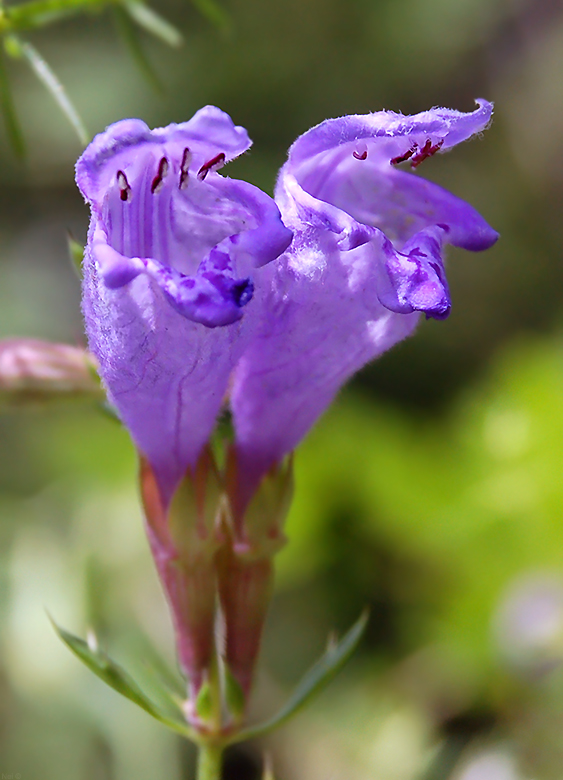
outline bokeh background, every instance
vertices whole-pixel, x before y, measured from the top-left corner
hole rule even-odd
[[[146,35],[142,43],[165,87],[163,95],[151,90],[120,42],[108,12],[82,16],[33,33],[32,40],[55,69],[93,134],[124,116],[139,116],[153,126],[186,119],[207,102],[219,105],[248,130],[256,146],[227,171],[272,192],[277,171],[293,138],[324,118],[385,108],[413,113],[437,104],[470,111],[476,96],[496,101],[495,122],[483,137],[424,163],[421,172],[471,202],[503,236],[499,243],[481,256],[450,249],[448,271],[454,306],[447,322],[422,322],[416,335],[357,376],[313,431],[297,455],[297,494],[287,527],[290,543],[279,557],[277,592],[269,618],[255,698],[256,716],[271,713],[323,648],[330,630],[345,631],[367,603],[372,619],[361,649],[330,689],[267,743],[246,746],[227,755],[226,780],[255,780],[264,749],[270,752],[279,780],[556,780],[563,765],[563,98],[563,3],[548,0],[222,0],[231,30],[214,27],[186,0],[164,0],[153,5],[183,32],[184,45],[174,50]],[[90,675],[56,638],[45,611],[77,635],[93,626],[112,656],[144,678],[143,658],[158,654],[174,667],[170,624],[144,539],[135,483],[135,457],[125,431],[94,407],[76,404],[0,414],[0,773],[28,780],[174,780],[192,778],[193,755],[190,748]],[[68,259],[65,231],[84,241],[88,212],[73,184],[73,163],[81,150],[71,128],[23,61],[8,63],[29,152],[26,164],[17,163],[0,127],[0,336],[32,336],[83,344],[78,284]]]

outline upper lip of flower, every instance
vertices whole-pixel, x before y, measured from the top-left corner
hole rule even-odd
[[[161,287],[167,300],[180,314],[210,327],[227,325],[241,318],[241,308],[252,299],[253,285],[249,275],[253,268],[277,257],[290,243],[291,233],[281,222],[279,211],[272,200],[251,185],[225,179],[216,172],[224,163],[247,149],[250,144],[246,131],[233,125],[230,119],[217,109],[206,107],[187,123],[153,131],[137,120],[125,120],[112,126],[94,140],[77,163],[77,179],[86,198],[90,201],[95,221],[90,248],[106,286],[116,288],[129,283],[141,273],[146,273]]]
[[[433,109],[411,117],[389,112],[382,112],[327,120],[299,137],[291,148],[282,175],[286,187],[291,190],[297,203],[321,214],[329,230],[342,234],[343,248],[352,248],[373,239],[377,231],[383,231],[398,251],[416,232],[433,224],[445,224],[449,229],[448,242],[472,250],[487,249],[498,239],[498,235],[474,209],[439,186],[396,168],[403,161],[415,168],[432,155],[446,150],[486,128],[492,116],[492,104],[479,98],[476,110],[468,114],[446,109]],[[354,234],[354,243],[350,244],[349,234]]]

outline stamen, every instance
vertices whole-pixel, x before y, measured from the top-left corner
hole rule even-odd
[[[434,155],[442,146],[444,142],[444,139],[440,139],[440,140],[437,144],[433,145],[431,139],[427,139],[427,140],[423,148],[416,154],[414,156],[411,161],[411,167],[414,168],[418,167],[424,160]]]
[[[120,197],[122,201],[128,201],[131,192],[131,188],[125,175],[123,171],[119,170],[117,173],[117,182],[120,189]]]
[[[211,171],[215,172],[224,165],[225,161],[225,153],[220,153],[202,166],[198,172],[197,176],[200,181],[202,181],[206,178],[207,174]]]
[[[186,147],[184,150],[180,168],[180,172],[179,189],[183,189],[187,187],[189,175],[189,167],[192,157],[190,150]]]
[[[358,160],[364,160],[367,158],[368,154],[367,149],[360,153],[355,150],[353,152],[353,157]]]
[[[159,163],[157,174],[154,178],[151,185],[151,193],[154,194],[158,192],[162,187],[164,179],[168,172],[169,168],[169,164],[167,158],[163,156]]]
[[[415,142],[412,147],[404,154],[393,158],[389,161],[391,165],[396,165],[405,161],[412,157],[415,153],[418,147]]]

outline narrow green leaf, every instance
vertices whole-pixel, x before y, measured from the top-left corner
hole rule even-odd
[[[67,244],[71,263],[79,278],[81,280],[83,275],[82,270],[82,266],[84,254],[84,249],[83,245],[74,239],[69,231],[67,234]]]
[[[165,667],[161,659],[152,658],[144,667],[145,672],[156,694],[161,697],[166,706],[173,712],[183,714],[183,704],[185,700],[185,692],[182,688],[180,680],[169,669]]]
[[[192,0],[193,4],[204,17],[212,24],[225,32],[229,31],[231,24],[230,18],[225,10],[214,0]]]
[[[232,744],[262,736],[281,726],[300,710],[321,690],[330,682],[350,657],[356,648],[365,630],[368,620],[368,613],[364,612],[340,642],[328,648],[326,652],[311,668],[301,680],[290,699],[273,718],[261,724],[247,728],[232,735],[226,744]]]
[[[149,699],[127,672],[114,662],[92,642],[90,644],[62,629],[51,619],[52,625],[61,639],[74,654],[95,674],[113,689],[136,704],[156,719],[178,733],[193,740],[198,742],[198,736],[183,720],[169,715],[163,711]]]
[[[39,28],[51,23],[56,22],[63,18],[86,11],[98,10],[108,4],[109,0],[28,0],[30,1],[4,7],[4,11],[10,30],[17,31]]]
[[[158,14],[141,0],[124,0],[123,6],[132,19],[140,26],[172,47],[177,47],[182,44],[183,38],[180,32],[170,23]]]
[[[9,141],[12,148],[16,156],[22,160],[25,156],[25,144],[13,101],[12,93],[5,65],[4,53],[0,49],[0,106],[3,116]]]
[[[27,42],[20,42],[22,54],[27,60],[38,77],[51,94],[75,130],[81,143],[85,146],[89,143],[90,137],[79,115],[74,106],[68,97],[62,85],[50,67],[35,48]]]
[[[137,28],[132,22],[130,16],[119,6],[115,6],[113,10],[113,15],[116,28],[120,37],[142,75],[155,92],[161,94],[164,92],[164,88],[151,63],[145,53],[139,35]]]

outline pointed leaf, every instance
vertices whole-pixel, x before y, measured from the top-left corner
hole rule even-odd
[[[164,670],[164,663],[159,661],[157,665],[151,661],[145,664],[145,672],[156,695],[160,697],[163,701],[164,705],[174,713],[179,713],[183,716],[183,705],[185,698],[185,692],[181,690],[178,679],[175,678],[169,669]]]
[[[23,57],[27,60],[38,77],[51,94],[75,130],[80,142],[85,146],[89,143],[90,137],[78,113],[66,93],[62,85],[50,67],[35,48],[27,42],[20,42],[21,50]]]
[[[142,75],[155,92],[162,94],[164,92],[164,88],[152,65],[144,51],[139,35],[138,30],[132,22],[130,17],[121,7],[117,6],[113,10],[113,14],[116,28],[119,35],[139,70]]]
[[[25,155],[25,144],[13,101],[12,92],[5,66],[5,62],[3,53],[0,49],[0,106],[3,116],[9,141],[15,154],[19,159],[23,159]]]
[[[182,44],[183,38],[180,32],[170,23],[158,14],[141,0],[125,0],[123,6],[132,19],[140,26],[172,47],[177,47]]]
[[[356,648],[365,630],[368,620],[368,613],[364,612],[340,642],[328,648],[326,652],[311,668],[304,676],[289,700],[273,718],[261,724],[247,728],[235,734],[228,740],[228,744],[232,744],[261,736],[277,728],[287,721],[301,709],[311,699],[330,682],[350,657]]]
[[[51,619],[52,625],[59,636],[71,651],[92,671],[107,684],[122,695],[132,701],[156,719],[178,733],[195,741],[199,738],[196,734],[181,718],[172,717],[165,713],[151,701],[124,669],[114,662],[102,651],[98,648],[95,641],[86,642],[61,628]]]

